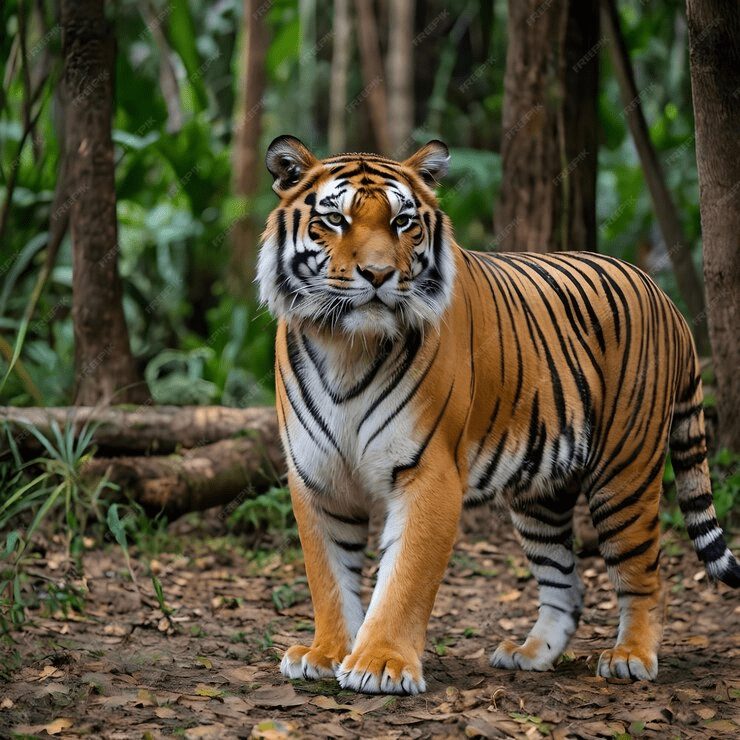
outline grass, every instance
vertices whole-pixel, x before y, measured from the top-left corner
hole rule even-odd
[[[740,455],[735,454],[728,450],[722,448],[709,461],[709,465],[713,498],[718,521],[726,531],[730,531],[738,524],[737,515],[738,504],[740,504]],[[661,518],[665,526],[680,530],[685,530],[685,524],[679,508],[676,496],[675,475],[669,459],[666,463],[664,475],[665,505],[661,514]]]

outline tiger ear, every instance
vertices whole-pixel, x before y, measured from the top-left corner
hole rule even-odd
[[[265,162],[268,170],[274,178],[273,189],[279,195],[296,185],[302,178],[306,171],[312,167],[318,160],[301,141],[292,136],[282,135],[273,140],[267,149]]]
[[[434,188],[440,179],[448,173],[450,157],[448,148],[442,141],[432,140],[404,161],[404,165],[416,171],[430,187]]]

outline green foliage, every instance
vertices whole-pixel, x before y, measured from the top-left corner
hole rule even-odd
[[[721,449],[709,461],[710,476],[712,483],[712,492],[717,518],[721,526],[727,531],[732,530],[737,523],[737,505],[740,500],[740,456],[726,449]],[[663,481],[666,492],[667,505],[661,513],[661,517],[665,525],[677,529],[684,529],[685,525],[676,500],[675,475],[670,460],[666,460]]]
[[[740,455],[734,454],[730,450],[722,449],[710,461],[710,472],[712,479],[713,498],[718,519],[728,531],[737,523],[737,505],[740,501]]]
[[[253,498],[247,498],[236,506],[228,517],[228,522],[231,527],[240,528],[245,526],[254,531],[264,531],[280,533],[287,539],[295,538],[297,534],[291,503],[289,490],[285,487],[272,487],[268,491]]]
[[[235,218],[249,213],[259,225],[275,203],[268,176],[260,164],[259,194],[248,202],[233,196],[232,167],[243,9],[240,0],[226,0],[215,5],[184,0],[150,2],[154,18],[143,18],[140,2],[122,0],[110,7],[118,41],[113,139],[115,144],[119,231],[119,268],[124,282],[124,306],[134,354],[150,380],[156,401],[175,403],[257,404],[273,401],[273,323],[250,300],[232,297],[226,287],[231,232]],[[17,156],[23,128],[24,87],[19,65],[4,61],[15,59],[19,1],[9,0],[0,11],[0,71],[7,85],[0,100],[0,204],[5,197],[6,175],[16,161],[18,178],[6,234],[0,245],[0,334],[19,346],[22,372],[11,372],[0,392],[0,404],[69,404],[74,384],[70,240],[67,236],[35,313],[25,328],[22,318],[43,260],[59,163],[58,133],[51,112],[53,88],[59,79],[61,37],[50,3],[42,3],[29,28],[28,46],[32,68],[48,53],[52,73],[38,100],[46,100],[33,137]],[[460,2],[450,7],[432,1],[418,16],[424,26],[415,43],[415,66],[416,128],[411,147],[439,135],[449,143],[452,154],[451,173],[440,189],[441,204],[451,216],[459,243],[477,249],[497,248],[492,214],[500,185],[501,113],[506,46],[506,5]],[[627,0],[619,5],[624,31],[635,67],[640,99],[689,240],[698,246],[699,222],[685,23],[676,23],[680,7],[673,2],[647,13],[637,0]],[[301,135],[320,155],[326,154],[326,105],[332,49],[331,4],[318,4],[315,27],[302,27],[298,3],[278,0],[261,7],[269,31],[261,149],[278,133]],[[598,107],[601,132],[598,185],[599,250],[641,262],[645,245],[660,245],[645,181],[627,129],[624,108],[608,58],[604,53]],[[371,142],[359,63],[349,66],[347,124],[349,149],[365,149]],[[163,33],[179,90],[175,101],[182,113],[182,125],[172,126],[159,79],[163,53],[152,30]],[[677,293],[667,258],[651,270],[675,300]],[[8,371],[7,352],[0,352],[0,377]]]
[[[93,426],[85,424],[77,436],[71,423],[62,428],[55,422],[51,423],[51,436],[47,437],[34,427],[28,425],[27,433],[35,438],[46,453],[23,464],[9,428],[4,429],[12,459],[0,464],[0,476],[5,483],[0,494],[0,531],[8,531],[0,559],[0,628],[4,631],[22,622],[29,602],[24,586],[27,580],[27,568],[38,558],[33,548],[34,537],[44,525],[52,523],[65,534],[67,551],[75,566],[79,566],[83,545],[82,539],[90,518],[100,521],[102,517],[99,502],[102,492],[112,486],[104,479],[93,484],[85,481],[81,474],[82,467],[92,454]],[[60,585],[51,581],[46,595],[50,603],[67,607],[79,605],[81,595],[71,582]]]

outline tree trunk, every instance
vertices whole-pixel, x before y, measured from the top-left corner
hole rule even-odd
[[[738,248],[740,229],[740,186],[737,170],[740,159],[740,6],[736,3],[713,0],[687,0],[691,76],[696,136],[696,151],[700,189],[700,204],[705,278],[709,327],[714,368],[717,382],[720,444],[740,454],[740,342],[737,335],[740,322],[740,252]]]
[[[84,407],[34,408],[0,407],[0,422],[7,423],[18,447],[23,452],[40,450],[40,445],[28,427],[34,428],[47,437],[52,438],[52,426],[54,422],[62,429],[71,424],[77,436],[86,424],[92,426],[94,444],[108,454],[157,453],[164,454],[183,448],[191,448],[242,435],[256,436],[271,444],[279,442],[276,412],[273,407],[258,407],[241,409],[218,406],[150,406],[145,404],[137,408],[115,407]],[[0,452],[5,451],[7,443],[3,436],[0,440]]]
[[[413,58],[414,0],[389,0],[389,30],[387,59],[389,126],[390,140],[393,158],[402,159],[409,153],[412,144],[411,137],[413,126]]]
[[[378,152],[382,154],[390,154],[392,148],[388,123],[388,109],[385,82],[376,21],[372,0],[356,0],[357,28],[364,88],[350,103],[349,108],[356,108],[364,102],[367,106]]]
[[[265,84],[265,58],[268,42],[264,11],[261,0],[244,0],[245,39],[242,54],[242,73],[241,108],[235,127],[235,136],[233,156],[234,170],[234,193],[245,201],[246,212],[234,224],[231,234],[231,259],[228,281],[231,292],[235,297],[247,299],[253,296],[258,236],[261,228],[253,214],[254,201],[263,167],[261,153],[259,149]]]
[[[709,350],[704,294],[699,275],[692,258],[691,249],[685,238],[679,216],[666,182],[659,159],[651,141],[627,48],[621,30],[618,13],[614,0],[602,0],[603,20],[611,54],[612,65],[618,82],[627,120],[641,163],[656,215],[672,265],[679,291],[692,317],[691,323],[698,350],[705,355]]]
[[[66,150],[68,154],[67,189],[73,249],[73,309],[76,385],[74,403],[92,405],[112,402],[140,402],[148,399],[148,392],[131,353],[122,302],[122,286],[117,268],[118,248],[113,148],[111,133],[115,47],[112,31],[105,17],[103,0],[63,0],[61,7],[63,37]]]
[[[495,216],[495,248],[505,251],[551,251],[571,249],[596,250],[595,188],[597,157],[597,113],[599,30],[598,8],[590,3],[571,3],[561,0],[543,3],[539,0],[509,0],[508,44],[504,85],[502,153],[503,184]]]
[[[349,0],[334,0],[333,37],[333,47],[330,86],[330,111],[328,141],[331,154],[344,152],[346,148],[347,84],[351,47],[351,24]]]
[[[186,451],[182,455],[126,457],[109,459],[96,458],[85,464],[82,470],[83,478],[90,480],[106,479],[120,487],[121,491],[135,500],[151,515],[162,511],[171,520],[183,514],[246,499],[273,485],[279,485],[285,464],[279,439],[264,440],[260,437],[243,437],[221,441]]]

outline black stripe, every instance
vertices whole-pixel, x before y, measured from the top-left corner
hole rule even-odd
[[[288,429],[287,420],[284,427],[288,450],[288,454],[294,466],[298,476],[306,488],[311,491],[320,495],[328,495],[328,490],[320,483],[312,479],[301,467],[298,462],[294,453]],[[282,397],[278,393],[278,402],[280,407],[282,419],[286,420],[285,412],[282,401]]]
[[[705,563],[715,561],[720,559],[724,556],[727,549],[725,541],[722,532],[719,530],[717,536],[708,544],[699,550],[697,550],[697,554],[700,560]]]
[[[700,523],[687,525],[687,533],[692,540],[695,540],[699,537],[707,534],[715,529],[719,529],[719,524],[716,518],[713,517]]]
[[[396,417],[415,395],[424,381],[432,367],[436,359],[442,341],[439,341],[436,347],[433,355],[429,363],[419,378],[410,391],[389,416],[388,416],[368,439],[363,448],[362,455],[366,451],[368,447],[375,438],[386,429],[389,423]]]
[[[289,403],[299,423],[319,449],[326,454],[327,450],[323,444],[314,434],[300,410],[298,405],[293,397],[292,392],[288,386],[284,374],[282,366],[278,360],[278,371]]]
[[[570,589],[572,584],[559,582],[550,580],[543,579],[537,581],[539,587],[549,587],[559,589]]]
[[[356,543],[333,539],[334,544],[335,544],[346,551],[351,552],[360,552],[364,550],[368,543],[364,542]]]
[[[572,530],[569,528],[562,532],[557,534],[537,533],[525,530],[517,527],[517,530],[523,538],[533,542],[548,544],[563,544],[569,541],[572,536]]]
[[[368,517],[358,516],[350,516],[333,513],[327,509],[322,507],[322,510],[324,514],[336,520],[349,525],[361,526],[362,525],[367,525],[369,521]]]
[[[702,404],[698,404],[682,411],[678,411],[674,412],[672,425],[675,429],[676,425],[692,417],[697,415],[703,411],[703,407]]]
[[[706,451],[702,451],[690,456],[686,458],[675,458],[672,454],[671,457],[672,466],[675,473],[683,473],[696,467],[706,460]]]
[[[573,572],[575,566],[574,562],[568,566],[565,566],[549,557],[540,555],[529,555],[528,558],[530,562],[537,565],[553,567],[565,575],[567,575]]]
[[[324,390],[336,404],[340,405],[358,396],[368,388],[393,350],[393,343],[388,341],[383,342],[379,352],[374,358],[370,367],[364,376],[360,379],[344,393],[340,393],[333,389],[326,380],[324,363],[318,355],[315,348],[306,337],[302,335],[302,343],[307,355],[314,367]]]
[[[713,505],[713,498],[711,493],[704,493],[687,500],[681,500],[679,497],[679,505],[683,514],[692,513],[699,513],[704,511]]]
[[[346,462],[343,454],[336,439],[319,411],[316,403],[310,393],[300,372],[302,362],[298,354],[298,349],[292,336],[292,332],[288,332],[286,339],[289,363],[297,384],[305,406],[310,414],[326,437],[335,449],[343,462]]]
[[[698,435],[681,440],[671,440],[670,446],[671,453],[677,452],[678,453],[687,452],[696,446],[705,444],[706,440],[704,434]]]
[[[613,556],[604,556],[604,560],[607,566],[614,566],[633,558],[637,557],[648,551],[654,542],[654,538],[650,536],[650,538],[629,550]]]
[[[423,454],[437,429],[446,410],[454,388],[454,380],[451,385],[444,403],[436,420],[432,428],[412,459],[409,463],[395,466],[392,471],[391,478],[391,482],[394,486],[397,478],[400,473],[405,472],[418,466]]]
[[[356,431],[359,434],[361,428],[381,403],[382,401],[386,400],[405,376],[407,372],[413,363],[421,346],[421,333],[414,331],[407,336],[403,349],[403,359],[399,364],[392,372],[390,381],[379,393],[376,399],[368,408],[363,417],[358,424]]]
[[[598,541],[600,545],[622,532],[634,523],[641,517],[641,513],[637,513],[623,522],[610,529],[603,532],[599,532]]]

